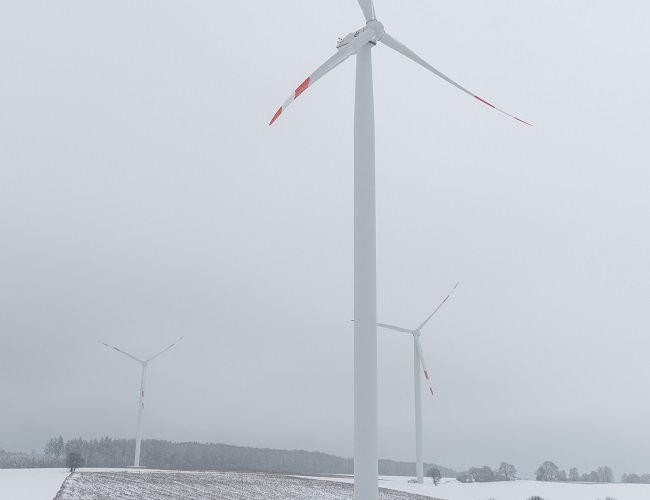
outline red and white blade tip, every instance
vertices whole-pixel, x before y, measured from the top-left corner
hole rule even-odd
[[[474,95],[473,97],[475,98],[481,102],[504,114],[505,114],[510,117],[527,125],[532,126],[532,124],[525,121],[500,109],[495,106],[489,102],[483,99],[478,96]]]
[[[280,107],[273,117],[269,124],[269,126],[273,124],[281,114],[286,107],[301,94],[309,87],[310,83],[310,76],[305,81],[298,86],[291,97]]]

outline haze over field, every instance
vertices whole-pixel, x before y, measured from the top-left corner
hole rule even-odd
[[[0,449],[39,452],[50,437],[134,437],[140,366],[102,346],[103,341],[146,359],[185,334],[183,341],[150,364],[143,437],[320,451],[352,457],[352,125],[354,65],[350,60],[313,86],[269,129],[268,122],[286,95],[335,50],[336,38],[364,25],[356,2],[168,2],[55,3],[36,0],[6,4],[0,17],[1,66],[0,119],[0,303],[0,393],[3,397]],[[459,279],[461,285],[420,337],[436,395],[423,397],[425,460],[458,469],[509,461],[527,478],[544,459],[585,472],[609,464],[617,474],[650,472],[647,386],[650,379],[648,221],[650,77],[647,28],[650,6],[637,2],[479,2],[377,2],[375,8],[392,34],[445,73],[493,103],[535,124],[531,129],[498,114],[387,50],[374,51],[377,140],[378,306],[379,321],[416,328]],[[379,330],[379,455],[397,460],[413,460],[412,348],[408,336]]]

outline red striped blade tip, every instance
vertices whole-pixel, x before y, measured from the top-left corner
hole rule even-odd
[[[532,124],[525,121],[507,113],[497,108],[492,104],[485,100],[475,95],[473,96],[478,100],[491,107],[498,110],[527,125],[532,126]]]
[[[273,117],[269,124],[269,126],[273,124],[277,119],[279,117],[283,110],[281,106]]]
[[[495,106],[483,99],[475,95],[474,97],[485,104],[493,108],[495,108]]]

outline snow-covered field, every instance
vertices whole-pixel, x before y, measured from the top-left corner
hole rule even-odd
[[[116,500],[129,499],[164,500],[278,500],[303,499],[336,500],[353,498],[352,477],[304,477],[262,473],[158,471],[148,470],[83,469],[71,475],[63,469],[0,469],[0,500]],[[630,484],[599,484],[549,483],[532,481],[462,484],[454,480],[445,480],[436,487],[430,481],[420,485],[408,483],[408,477],[381,476],[380,500],[430,500],[434,498],[449,500],[526,500],[535,494],[546,500],[650,500],[650,485]]]
[[[424,484],[416,484],[408,483],[409,477],[391,476],[381,476],[380,481],[380,488],[402,491],[429,497],[435,497],[447,500],[526,500],[533,496],[539,496],[546,500],[621,500],[650,500],[650,485],[643,484],[606,484],[584,483],[542,482],[525,480],[519,481],[463,484],[453,479],[445,479],[436,487],[429,478]],[[335,478],[329,480],[352,483],[352,478]]]
[[[134,473],[130,471],[114,471],[110,472],[84,472],[74,473],[66,479],[55,500],[128,500],[135,499],[158,500],[286,500],[299,499],[340,500],[353,498],[352,485],[341,482],[323,481],[299,477],[265,473],[153,471]],[[382,490],[380,494],[380,500],[429,500],[428,498],[399,491]]]
[[[65,479],[70,474],[67,470],[59,468],[60,469],[0,469],[0,500],[52,500],[56,495]]]

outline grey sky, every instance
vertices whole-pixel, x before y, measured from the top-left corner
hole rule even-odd
[[[353,57],[308,90],[270,129],[267,123],[290,92],[334,52],[336,39],[364,25],[355,0],[325,2],[5,2],[0,17],[0,327],[3,343],[0,353],[0,447],[10,450],[41,448],[50,437],[134,436],[140,366],[100,345],[105,341],[141,357],[151,356],[183,334],[187,338],[149,365],[144,437],[316,450],[352,456],[352,177]],[[422,342],[437,396],[424,400],[425,460],[457,468],[509,461],[527,478],[543,459],[587,471],[608,463],[616,472],[650,472],[648,328],[649,180],[650,47],[646,25],[650,8],[641,2],[394,2],[376,0],[376,12],[388,32],[469,90],[535,125],[531,129],[485,107],[382,45],[373,50],[377,136],[378,295],[379,321],[415,328],[460,279],[460,287],[423,332]],[[396,333],[379,331],[380,456],[413,460],[412,342]]]

